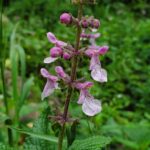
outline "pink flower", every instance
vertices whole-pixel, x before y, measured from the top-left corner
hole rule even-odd
[[[64,24],[68,25],[72,23],[72,16],[68,13],[63,13],[60,17],[60,22]]]
[[[70,83],[70,78],[68,74],[67,75],[61,66],[56,66],[55,69],[56,72],[58,77],[62,79],[63,80],[68,83],[69,81]]]
[[[90,62],[90,66],[89,68],[91,71],[91,75],[94,80],[100,82],[107,82],[107,74],[106,70],[101,68],[101,64],[99,59],[99,55],[101,55],[105,54],[108,50],[108,46],[98,47],[100,46],[90,46],[88,50],[85,51],[85,54],[91,58]]]
[[[55,89],[58,89],[58,85],[57,80],[58,82],[58,77],[51,75],[45,68],[41,68],[41,74],[45,79],[46,77],[47,81],[41,96],[42,100],[46,97],[47,97],[51,94],[52,94]]]
[[[93,116],[100,112],[102,110],[100,101],[99,100],[95,100],[93,96],[88,92],[88,88],[89,88],[94,84],[91,82],[86,82],[82,83],[76,83],[75,86],[79,91],[80,89],[80,95],[78,100],[78,104],[82,104],[82,110],[85,114],[89,116]]]
[[[52,43],[55,44],[56,47],[63,47],[67,45],[68,44],[64,42],[57,39],[53,33],[49,32],[48,31],[47,36],[48,40]]]

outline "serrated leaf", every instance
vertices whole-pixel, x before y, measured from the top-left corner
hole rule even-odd
[[[107,145],[111,142],[111,138],[110,137],[100,136],[95,136],[82,140],[75,140],[72,145],[69,149],[70,150],[101,150],[101,148],[105,147]]]

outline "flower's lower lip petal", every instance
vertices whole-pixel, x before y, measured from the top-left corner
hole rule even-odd
[[[44,63],[48,64],[53,62],[57,60],[59,58],[57,58],[48,57],[44,59]]]
[[[91,71],[91,75],[94,80],[102,83],[105,82],[107,82],[107,71],[104,69],[100,67],[96,67]]]
[[[99,111],[100,113],[102,109],[101,104],[99,100],[92,99],[88,99],[83,103],[82,108],[83,112],[88,116],[93,116],[99,113]]]

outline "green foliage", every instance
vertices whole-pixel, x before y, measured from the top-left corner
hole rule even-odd
[[[94,136],[83,140],[82,139],[80,140],[75,140],[69,150],[101,150],[101,148],[106,147],[106,145],[110,144],[111,140],[111,138],[102,136]]]
[[[32,130],[33,133],[46,135],[47,134],[48,136],[49,132],[49,125],[50,125],[49,123],[48,116],[50,113],[50,108],[48,107],[42,114],[34,123],[34,126]],[[28,137],[27,136],[26,141],[24,145],[24,149],[27,150],[43,150],[43,149],[47,150],[51,150],[50,143],[50,142],[34,137]]]
[[[20,99],[19,99],[18,103],[17,107],[18,105],[17,110],[19,113],[22,106],[23,106],[24,102],[27,98],[29,96],[31,85],[32,87],[33,81],[33,77],[30,77],[30,78],[26,80],[26,81],[23,85],[22,90],[20,95]]]
[[[103,134],[108,135],[112,137],[114,141],[122,144],[126,147],[131,149],[133,150],[133,149],[137,150],[141,149],[143,150],[147,150],[150,145],[150,126],[146,124],[132,124],[130,123],[126,125],[121,125],[117,124],[114,120],[110,119],[108,123],[101,128],[102,135]]]
[[[112,141],[109,149],[122,150],[146,150],[149,148],[150,132],[149,124],[150,114],[150,105],[149,101],[150,95],[150,51],[150,18],[150,6],[148,0],[131,1],[127,0],[120,1],[106,0],[107,1],[97,0],[98,5],[92,6],[85,6],[85,10],[84,14],[96,16],[101,22],[101,27],[99,31],[102,35],[97,41],[98,45],[108,44],[111,48],[105,56],[101,57],[102,67],[107,68],[109,81],[105,84],[96,83],[90,91],[97,99],[101,99],[103,108],[102,113],[87,120],[87,118],[82,114],[81,107],[76,103],[79,93],[75,93],[72,97],[70,108],[70,116],[81,118],[79,126],[76,130],[77,138],[82,139],[91,135],[101,135],[111,137]],[[6,57],[5,67],[8,71],[12,69],[13,95],[14,99],[17,103],[12,102],[12,90],[9,85],[7,93],[11,113],[13,116],[13,105],[16,106],[18,113],[24,104],[26,112],[21,117],[29,113],[33,107],[28,107],[34,105],[42,106],[40,94],[43,87],[39,71],[43,64],[43,59],[49,55],[49,49],[53,46],[47,41],[46,34],[49,31],[55,33],[58,38],[65,41],[69,41],[74,45],[75,33],[75,28],[67,28],[59,23],[59,17],[62,12],[70,12],[76,16],[76,7],[70,5],[70,0],[21,0],[14,0],[9,6],[4,8],[3,21],[3,61]],[[11,130],[29,135],[26,140],[25,148],[28,150],[33,149],[39,149],[43,150],[43,145],[47,150],[47,145],[49,145],[48,149],[55,149],[56,139],[49,135],[53,134],[57,135],[60,127],[57,123],[52,125],[52,134],[49,132],[47,123],[41,117],[34,123],[34,129],[31,131],[21,129],[17,130]],[[57,112],[54,108],[55,106],[59,107],[64,104],[64,87],[60,92],[54,93],[49,101],[50,105],[52,106],[51,110]],[[89,64],[89,59],[80,58],[79,69],[77,73],[78,77],[84,77],[90,81],[90,72],[87,72],[87,67]],[[0,141],[6,141],[7,139],[3,129],[3,123],[8,117],[4,113],[4,109],[2,101],[4,95],[0,94],[0,127],[2,127],[0,131]],[[75,137],[74,130],[69,127],[67,131],[68,145],[71,145]],[[71,148],[79,150],[75,147],[81,144],[80,141],[86,145],[92,143],[87,139],[84,140],[75,140]],[[59,59],[54,65],[62,65],[69,73],[70,61],[63,62]],[[47,66],[51,72],[55,74],[53,69],[54,63],[49,66]],[[34,77],[35,84],[31,87],[33,79],[30,75]],[[28,97],[30,91],[30,101],[25,101]],[[20,81],[21,76],[21,87],[16,82]],[[2,91],[1,80],[0,82],[0,92]],[[9,48],[12,52],[9,58]],[[6,75],[6,80],[10,80]],[[32,110],[32,112],[37,112],[37,110]],[[25,127],[27,123],[23,123]],[[102,148],[97,145],[99,149]],[[15,24],[19,21],[18,25]]]
[[[0,150],[18,150],[16,149],[2,143],[0,143]]]
[[[69,148],[70,144],[71,146],[76,137],[77,132],[77,128],[79,124],[79,122],[80,121],[76,120],[71,124],[73,125],[68,124],[70,125],[66,128],[67,142]]]
[[[34,133],[30,131],[28,131],[14,127],[10,126],[7,127],[13,130],[16,130],[17,132],[33,137],[31,138],[35,138],[48,141],[55,143],[57,143],[58,139],[55,137],[41,134]]]

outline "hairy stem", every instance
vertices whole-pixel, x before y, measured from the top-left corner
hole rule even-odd
[[[62,145],[64,136],[65,128],[66,121],[68,112],[69,104],[70,102],[73,89],[69,84],[68,89],[68,90],[65,103],[63,116],[64,122],[59,135],[58,146],[58,150],[62,150]],[[72,59],[71,74],[71,82],[73,82],[76,78],[76,74],[78,59],[78,58],[75,54],[75,57],[74,55]],[[80,40],[81,28],[78,24],[77,28],[76,41],[75,49],[77,52],[80,46]],[[80,21],[82,17],[82,4],[79,4],[78,13],[78,20]]]

